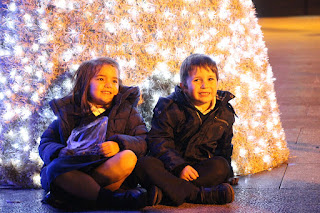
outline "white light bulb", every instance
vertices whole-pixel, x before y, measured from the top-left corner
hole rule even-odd
[[[271,157],[269,155],[265,155],[263,158],[263,161],[266,163],[270,163],[271,161]]]
[[[243,148],[240,148],[239,153],[240,158],[241,157],[245,157],[247,155],[247,151]]]
[[[8,8],[11,12],[15,12],[17,8],[15,3],[13,2],[9,4]]]

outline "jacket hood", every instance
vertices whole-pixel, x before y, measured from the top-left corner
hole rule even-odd
[[[174,101],[186,106],[190,107],[195,108],[191,103],[191,101],[189,97],[185,94],[180,86],[176,86],[174,92],[168,96],[168,98],[174,100]],[[223,106],[227,105],[229,101],[235,97],[233,94],[227,91],[218,90],[216,96],[217,100],[219,100]],[[187,106],[186,104],[187,102]]]
[[[135,107],[137,106],[140,96],[140,91],[138,87],[132,87],[124,86],[120,86],[119,91],[119,92],[115,98],[115,102],[117,105],[117,103],[121,104],[125,99],[127,101]]]

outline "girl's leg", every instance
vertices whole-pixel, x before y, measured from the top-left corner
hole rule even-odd
[[[114,191],[118,189],[126,178],[130,175],[134,168],[137,161],[137,157],[132,151],[128,150],[123,151],[118,153],[103,164],[96,168],[93,174],[89,175],[83,172],[76,170],[71,171],[60,175],[54,180],[54,184],[60,187],[67,192],[79,197],[90,200],[96,200],[101,187]]]
[[[130,150],[125,150],[118,153],[111,158],[109,159],[103,164],[96,168],[92,174],[91,175],[96,182],[102,187],[109,190],[114,191],[120,188],[120,187],[124,181],[132,172],[135,167],[137,160],[137,158],[135,154]]]
[[[54,181],[54,184],[58,186],[67,192],[73,195],[84,199],[91,200],[96,200],[98,196],[101,187],[100,186],[91,176],[87,174],[77,170],[73,170],[73,171],[68,172],[58,176]]]

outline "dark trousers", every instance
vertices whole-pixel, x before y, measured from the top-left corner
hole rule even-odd
[[[180,178],[176,176],[167,170],[164,166],[163,162],[155,157],[146,156],[139,159],[136,166],[135,171],[140,183],[143,187],[147,189],[151,186],[154,185],[158,187],[162,190],[164,196],[169,200],[171,205],[180,205],[185,202],[193,202],[198,197],[199,187],[209,187],[217,185],[227,181],[229,173],[230,168],[227,161],[221,157],[214,157],[200,162],[196,164],[190,165],[198,171],[199,177],[194,181],[187,181]]]

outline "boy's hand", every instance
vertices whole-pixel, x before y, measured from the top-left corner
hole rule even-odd
[[[192,167],[188,165],[181,171],[180,176],[180,178],[185,180],[187,181],[191,181],[196,180],[199,176],[198,172]]]
[[[118,153],[120,151],[120,147],[119,147],[118,143],[117,143],[113,141],[107,141],[103,143],[100,146],[100,152],[106,157],[111,157]]]

